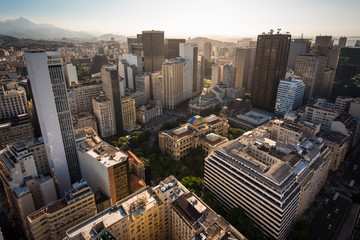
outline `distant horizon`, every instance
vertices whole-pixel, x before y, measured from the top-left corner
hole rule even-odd
[[[82,31],[97,35],[109,33],[120,34],[124,36],[135,36],[143,30],[156,29],[165,31],[167,37],[180,37],[184,38],[202,36],[219,36],[229,38],[255,37],[263,32],[267,32],[271,29],[283,28],[282,32],[290,32],[291,36],[300,37],[303,32],[304,37],[313,37],[318,35],[347,36],[360,36],[360,29],[358,25],[360,21],[360,1],[350,0],[337,1],[333,0],[319,0],[315,1],[307,0],[300,2],[292,0],[277,0],[273,1],[261,0],[256,0],[244,2],[235,0],[225,0],[221,1],[207,0],[174,2],[163,0],[139,0],[135,1],[115,0],[92,1],[86,0],[52,0],[48,1],[40,0],[14,0],[3,2],[0,11],[0,20],[16,19],[21,16],[37,24],[43,23],[74,31]]]

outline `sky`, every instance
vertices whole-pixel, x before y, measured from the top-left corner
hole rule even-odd
[[[354,0],[245,0],[184,0],[178,1],[172,0],[64,0],[0,0],[0,20],[13,19],[24,17],[35,23],[46,23],[70,30],[103,33],[114,33],[132,37],[143,30],[164,30],[166,37],[226,36],[231,37],[253,37],[270,30],[281,28],[283,32],[289,32],[294,36],[300,36],[303,32],[305,36],[325,35],[342,36],[360,36],[360,0]]]

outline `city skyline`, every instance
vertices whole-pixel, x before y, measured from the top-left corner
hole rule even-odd
[[[208,36],[213,35],[230,37],[255,36],[271,29],[281,28],[283,32],[289,32],[294,36],[300,36],[303,32],[305,36],[325,35],[342,36],[340,35],[353,36],[360,35],[360,30],[355,24],[360,21],[360,17],[357,13],[360,8],[360,2],[348,0],[342,2],[321,0],[316,2],[304,1],[300,4],[293,1],[278,1],[274,4],[263,0],[244,3],[230,0],[220,3],[224,8],[219,7],[219,3],[213,1],[209,2],[200,1],[192,2],[186,0],[181,4],[176,2],[160,0],[156,1],[118,1],[108,0],[104,2],[91,2],[80,0],[71,2],[63,1],[47,1],[37,0],[29,2],[22,0],[4,2],[0,11],[1,21],[23,17],[35,23],[42,23],[51,24],[66,29],[77,31],[86,31],[93,34],[114,33],[132,37],[143,30],[161,30],[166,32],[168,37],[194,37],[203,35]],[[180,15],[174,15],[175,10]]]

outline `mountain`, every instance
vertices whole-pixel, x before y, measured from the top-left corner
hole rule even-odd
[[[236,44],[232,42],[225,42],[208,38],[204,37],[195,37],[197,38],[187,39],[186,42],[191,43],[197,43],[199,47],[199,49],[203,49],[203,46],[205,42],[211,42],[212,45],[214,46],[214,45],[218,46],[227,47],[233,46]]]
[[[115,41],[123,42],[127,42],[127,37],[121,35],[111,34],[104,34],[102,35],[97,37],[98,40],[109,41],[110,41],[112,37],[113,37]]]
[[[21,17],[14,20],[10,20],[0,21],[0,34],[8,35],[13,37],[22,38],[45,39],[73,38],[90,38],[94,37],[85,32],[78,32],[64,29],[48,24],[36,24],[32,22],[27,19]]]

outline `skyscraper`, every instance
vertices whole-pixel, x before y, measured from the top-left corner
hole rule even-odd
[[[339,60],[335,75],[333,86],[332,84],[331,100],[335,100],[337,96],[359,97],[360,95],[360,48],[352,47],[341,48],[341,51]]]
[[[235,87],[240,87],[238,88],[244,87],[246,92],[251,92],[251,84],[253,76],[254,70],[255,57],[256,49],[254,48],[236,48],[234,63],[235,63]]]
[[[204,56],[206,60],[210,61],[211,59],[212,44],[209,42],[205,42],[204,45]]]
[[[297,56],[302,55],[300,54],[308,53],[310,48],[311,43],[310,39],[293,39],[290,44],[289,56],[288,61],[288,67],[292,69],[294,69],[296,61]]]
[[[191,43],[180,43],[179,46],[179,56],[190,62],[190,79],[186,79],[190,81],[191,90],[190,97],[191,97],[198,91],[197,87],[198,87],[198,48],[197,44]]]
[[[251,93],[251,98],[253,106],[273,113],[275,107],[276,95],[280,79],[283,79],[285,76],[290,44],[291,39],[291,35],[285,34],[274,34],[271,30],[269,34],[263,34],[258,36],[256,54],[255,61],[254,76]]]
[[[56,180],[60,193],[70,186],[70,182],[74,182],[80,178],[80,173],[76,150],[75,141],[71,116],[67,95],[66,84],[62,61],[59,52],[29,52],[25,54],[34,102],[36,106],[37,114],[47,153],[52,174],[56,177]]]
[[[331,47],[333,45],[332,42],[332,36],[316,36],[315,42],[315,46],[318,47]]]
[[[112,108],[115,114],[115,126],[116,132],[119,132],[123,127],[122,119],[121,104],[120,78],[119,77],[118,72],[115,66],[103,66],[101,71],[102,79],[103,89],[107,98],[109,99],[112,104]]]
[[[175,58],[180,56],[179,49],[179,44],[181,43],[185,43],[185,39],[165,39],[165,57],[166,59],[170,59]]]
[[[152,72],[156,71],[161,70],[163,62],[165,61],[164,35],[164,31],[143,31],[142,34],[143,51],[144,55],[144,71],[147,72]]]
[[[345,47],[346,46],[347,38],[345,37],[340,37],[339,40],[338,46],[341,47]]]
[[[184,70],[185,60],[181,58],[176,58],[165,62],[162,66],[162,85],[163,107],[166,109],[175,109],[177,105],[183,101],[184,95],[184,86],[183,82],[184,80]]]

